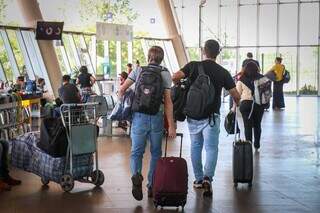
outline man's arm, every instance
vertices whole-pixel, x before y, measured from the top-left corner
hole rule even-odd
[[[120,96],[118,97],[122,97],[126,91],[134,82],[133,80],[132,82],[132,80],[128,78],[127,80],[126,78],[126,80],[120,88],[119,91],[118,95]]]
[[[168,132],[168,136],[172,138],[176,137],[176,130],[173,118],[173,104],[171,98],[171,90],[167,89],[165,89],[164,96],[164,111],[166,118],[167,118],[169,127]]]
[[[229,90],[230,95],[234,98],[233,99],[237,106],[239,106],[240,102],[240,95],[235,87]]]
[[[185,78],[185,73],[180,70],[180,71],[177,72],[173,74],[172,79],[172,81],[176,83],[180,81],[181,79]]]

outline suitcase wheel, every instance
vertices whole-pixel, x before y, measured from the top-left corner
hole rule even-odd
[[[249,182],[248,185],[250,187],[252,187],[252,182]]]
[[[41,181],[44,186],[47,186],[49,184],[49,180],[45,179],[46,178],[41,177]]]
[[[74,181],[73,177],[69,174],[66,174],[62,176],[60,181],[60,185],[62,189],[66,192],[68,192],[72,190],[74,186]]]
[[[96,186],[100,186],[104,183],[105,179],[104,174],[101,170],[97,170],[93,171],[91,175],[92,181]],[[97,171],[98,173],[98,178],[97,175]]]

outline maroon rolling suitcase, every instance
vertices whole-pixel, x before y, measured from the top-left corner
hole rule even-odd
[[[181,206],[183,209],[187,201],[188,185],[188,175],[187,164],[186,160],[181,157],[182,150],[182,146],[183,134],[178,132],[177,136],[181,137],[180,152],[180,157],[166,157],[167,151],[167,142],[168,138],[166,138],[165,153],[164,157],[160,158],[157,163],[154,175],[153,184],[153,188],[154,204],[157,209],[158,206],[165,207],[163,206],[177,207]]]

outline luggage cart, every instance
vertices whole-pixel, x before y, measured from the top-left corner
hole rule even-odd
[[[66,162],[64,174],[61,178],[60,183],[61,186],[64,191],[68,192],[73,189],[75,180],[82,182],[95,184],[97,186],[101,186],[104,182],[104,176],[103,172],[99,169],[98,165],[97,138],[97,116],[96,109],[100,103],[96,102],[90,102],[92,103],[72,104],[63,104],[60,108],[61,116],[63,124],[67,131],[68,144],[68,148],[66,156]],[[95,170],[93,171],[93,165],[87,165],[92,167],[91,171],[87,174],[85,176],[77,177],[74,173],[73,157],[80,155],[95,155]]]

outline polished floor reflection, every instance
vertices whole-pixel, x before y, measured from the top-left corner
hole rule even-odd
[[[233,136],[228,136],[222,128],[219,149],[219,156],[215,179],[213,184],[214,192],[212,199],[204,199],[199,191],[192,189],[193,174],[190,159],[189,146],[190,142],[185,124],[179,124],[179,131],[185,133],[185,137],[183,149],[183,156],[188,160],[189,174],[189,188],[188,201],[185,208],[185,212],[219,212],[223,213],[242,212],[251,213],[268,212],[320,212],[320,161],[319,157],[320,147],[320,98],[293,98],[286,98],[287,107],[285,111],[274,111],[266,112],[263,119],[263,127],[261,151],[254,154],[254,182],[251,190],[245,185],[240,185],[237,191],[233,188],[232,179],[232,146]],[[12,174],[23,180],[23,185],[15,188],[10,192],[4,192],[0,194],[0,213],[55,212],[156,212],[153,206],[152,200],[148,200],[145,189],[144,198],[142,202],[135,201],[131,195],[129,165],[130,141],[128,137],[122,137],[108,138],[104,137],[99,139],[100,166],[106,176],[106,183],[100,188],[94,188],[93,185],[77,183],[72,193],[63,193],[59,185],[50,182],[49,187],[42,187],[40,180],[36,175],[13,169]],[[169,144],[169,155],[178,154],[179,148],[178,140]],[[224,105],[222,111],[222,122],[227,111],[227,105]],[[176,209],[164,209],[157,212],[176,212]],[[146,150],[144,165],[146,165],[150,155]]]

